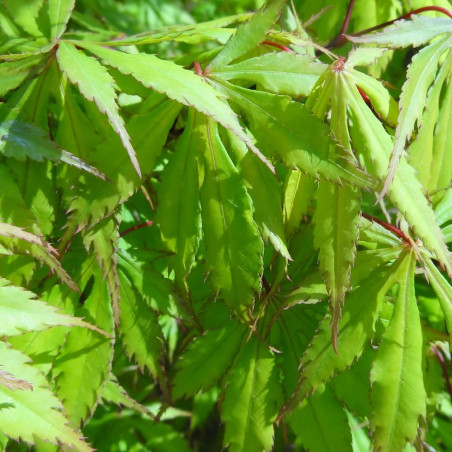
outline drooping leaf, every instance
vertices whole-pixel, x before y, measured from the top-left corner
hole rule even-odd
[[[416,439],[418,422],[426,413],[426,395],[422,368],[423,346],[421,324],[415,295],[414,280],[415,258],[414,252],[410,252],[404,259],[400,269],[399,291],[391,321],[383,336],[382,341],[378,348],[371,372],[371,381],[372,385],[371,396],[372,411],[370,420],[374,438],[374,447],[378,450],[390,451],[395,450],[402,450],[407,441],[411,443]]]
[[[324,276],[330,297],[330,303],[332,314],[331,321],[333,346],[337,348],[338,323],[341,317],[342,306],[344,302],[345,294],[349,287],[351,270],[355,257],[358,234],[358,227],[360,208],[360,193],[357,188],[350,186],[339,187],[332,184],[322,183],[317,190],[316,195],[317,206],[313,218],[315,223],[314,236],[314,243],[319,252],[320,268]]]
[[[289,237],[295,233],[299,226],[302,219],[302,215],[306,214],[310,203],[314,195],[315,181],[302,173],[300,169],[292,169],[286,177],[284,192],[283,212],[284,220],[285,234]]]
[[[400,112],[397,126],[395,134],[395,139],[390,162],[388,167],[388,171],[380,197],[382,197],[388,191],[397,170],[399,160],[402,158],[407,140],[411,135],[413,131],[415,123],[420,121],[424,107],[428,89],[434,80],[437,69],[438,62],[441,56],[452,43],[452,38],[446,37],[431,45],[422,49],[413,57],[412,62],[408,69],[407,76],[407,80],[403,86],[399,102]]]
[[[81,452],[94,450],[82,440],[81,436],[67,425],[67,420],[61,412],[62,407],[61,403],[50,390],[49,386],[43,375],[31,365],[27,356],[11,348],[4,342],[0,340],[0,363],[7,363],[6,369],[16,378],[29,382],[33,387],[33,391],[27,391],[15,389],[9,389],[4,386],[0,385],[0,403],[2,407],[0,411],[0,421],[3,433],[16,440],[20,439],[29,444],[34,444],[36,438],[55,444],[64,444]]]
[[[59,148],[55,143],[51,141],[45,136],[45,132],[39,128],[29,123],[24,122],[15,118],[18,113],[13,111],[9,112],[5,108],[1,115],[4,120],[0,124],[0,132],[1,136],[0,147],[0,152],[6,156],[22,160],[26,157],[38,161],[45,159],[53,161],[61,161],[86,171],[104,180],[108,180],[106,176],[94,167],[68,152]],[[12,118],[8,120],[5,119]]]
[[[163,241],[166,247],[175,254],[171,261],[174,268],[176,281],[180,287],[184,287],[184,281],[187,277],[191,269],[200,239],[201,221],[199,193],[198,154],[199,148],[194,129],[196,124],[198,113],[190,111],[185,129],[175,153],[171,158],[162,175],[162,182],[159,190],[160,200],[156,217],[156,221],[160,226]]]
[[[275,22],[284,2],[283,0],[276,0],[260,10],[252,16],[250,20],[239,26],[236,31],[216,57],[212,60],[207,69],[208,70],[221,66],[225,66],[254,48],[258,44],[265,39],[266,34],[269,29]]]
[[[147,368],[151,374],[162,382],[163,378],[162,368],[164,347],[165,347],[163,335],[155,311],[153,311],[142,296],[135,288],[125,273],[119,271],[119,277],[121,301],[121,305],[119,329],[127,355],[135,360],[141,369]]]
[[[170,61],[160,59],[150,54],[131,54],[110,50],[100,46],[80,42],[80,45],[101,58],[124,74],[130,74],[145,86],[163,94],[176,101],[193,108],[206,115],[211,117],[238,136],[262,160],[273,170],[273,168],[261,153],[254,145],[252,141],[240,125],[236,116],[227,104],[220,99],[218,93],[205,83],[202,78]]]
[[[310,397],[308,397],[302,406],[296,408],[289,418],[289,422],[292,430],[296,433],[298,441],[310,450],[315,450],[328,452],[339,451],[352,451],[352,440],[350,428],[345,410],[339,402],[330,388],[326,386],[323,391],[319,391]]]
[[[222,411],[222,419],[225,424],[224,446],[228,445],[231,452],[256,450],[269,451],[273,443],[274,428],[273,423],[276,416],[281,397],[281,392],[273,357],[267,346],[253,335],[248,343],[243,346],[236,358],[228,379]]]
[[[124,125],[124,121],[118,112],[118,107],[116,101],[117,96],[114,90],[113,85],[114,81],[105,68],[95,59],[84,54],[73,45],[68,42],[62,41],[58,45],[57,58],[59,66],[73,84],[77,85],[81,93],[87,100],[95,102],[100,112],[106,114],[113,128],[119,136],[138,175],[141,176],[141,171],[136,156],[135,151],[131,144],[129,135]],[[64,0],[54,0],[59,2]]]
[[[444,241],[443,235],[437,223],[435,215],[423,193],[422,187],[416,177],[413,168],[402,158],[396,173],[394,181],[389,190],[389,197],[403,215],[409,224],[422,240],[425,246],[435,253],[438,259],[452,276],[452,260],[448,249]],[[392,146],[392,139],[387,133],[378,119],[374,116],[356,91],[355,87],[347,84],[348,102],[350,106],[350,113],[349,124],[351,137],[355,148],[364,160],[367,170],[381,180],[385,178],[388,161]]]
[[[2,62],[0,65],[0,75],[2,82],[0,86],[0,95],[3,96],[12,90],[22,85],[27,78],[31,77],[39,71],[40,65],[44,60],[41,54],[16,61],[6,62]]]
[[[206,264],[214,290],[220,290],[227,304],[238,313],[246,317],[254,298],[254,291],[258,292],[260,288],[260,278],[262,271],[262,262],[263,246],[261,238],[252,217],[252,206],[250,198],[237,171],[230,158],[219,135],[218,124],[207,118],[199,127],[195,133],[202,134],[203,156],[205,167],[205,173],[201,193],[202,221],[206,247]]]
[[[238,351],[245,330],[237,322],[231,322],[223,328],[212,330],[197,338],[190,344],[187,350],[182,356],[177,366],[178,370],[175,377],[174,382],[173,397],[178,398],[185,396],[191,396],[200,390],[206,391],[213,384],[223,377],[224,374],[232,364],[234,358]]]
[[[258,140],[258,145],[271,154],[277,152],[288,167],[296,166],[302,171],[315,178],[323,177],[338,182],[343,180],[360,186],[366,185],[368,178],[351,163],[346,160],[340,164],[330,158],[327,154],[331,143],[326,126],[318,119],[309,114],[302,104],[291,101],[287,96],[279,96],[263,92],[249,90],[224,82],[217,87],[223,90],[231,99],[242,110],[249,121],[251,130]]]
[[[351,41],[357,43],[372,43],[389,46],[397,48],[411,46],[417,47],[425,43],[442,34],[452,32],[452,25],[450,19],[441,17],[439,18],[433,18],[421,15],[414,15],[408,20],[401,20],[386,28],[382,31],[374,34],[368,34],[356,37],[350,36],[346,37]]]
[[[113,342],[110,340],[84,328],[85,329],[71,329],[66,337],[54,364],[53,372],[55,377],[57,394],[63,403],[68,418],[73,426],[78,428],[82,422],[88,418],[100,400],[104,386],[108,380],[113,356]],[[81,268],[83,286],[90,288],[84,297],[80,297],[78,305],[74,311],[75,315],[82,317],[101,328],[111,336],[113,332],[114,322],[110,299],[107,285],[103,282],[102,273],[96,266],[95,258],[90,258]]]
[[[39,331],[54,326],[74,326],[85,327],[104,335],[106,334],[95,326],[83,321],[79,318],[74,317],[61,313],[54,307],[36,299],[36,295],[21,288],[13,286],[5,279],[0,278],[0,315],[3,320],[0,326],[0,335],[5,336],[19,335],[27,331]]]
[[[267,91],[279,94],[288,94],[294,96],[307,96],[310,92],[320,74],[324,71],[325,67],[324,63],[314,62],[312,57],[289,52],[279,52],[266,54],[256,57],[247,59],[232,65],[217,67],[209,70],[209,77],[227,80],[243,80],[257,84]]]
[[[230,144],[232,153],[236,155],[237,167],[244,180],[247,191],[251,198],[253,206],[253,217],[260,229],[263,237],[266,241],[268,238],[277,251],[286,259],[290,259],[284,234],[283,221],[278,182],[273,175],[251,152],[247,151],[246,146],[230,133]]]

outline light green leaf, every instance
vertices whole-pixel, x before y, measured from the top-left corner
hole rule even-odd
[[[277,17],[283,5],[284,0],[275,0],[270,4],[262,8],[256,13],[252,17],[249,21],[239,26],[236,32],[229,40],[224,47],[208,66],[207,71],[220,66],[224,66],[228,64],[256,47],[260,42],[264,40],[267,32],[277,19]]]
[[[75,329],[70,329],[65,341],[60,350],[53,367],[58,397],[62,400],[68,418],[72,426],[76,428],[91,415],[101,397],[103,388],[109,377],[113,355],[113,342],[87,329]],[[84,262],[80,271],[83,276],[81,283],[85,288],[86,295],[80,301],[73,314],[79,317],[83,317],[112,335],[114,330],[114,323],[110,299],[107,286],[103,280],[101,272],[93,257]]]
[[[320,268],[324,276],[327,288],[330,296],[332,335],[333,347],[337,347],[338,322],[341,317],[341,311],[346,292],[349,287],[351,270],[355,257],[358,238],[358,227],[361,195],[359,190],[355,187],[349,186],[337,186],[323,182],[319,186],[316,193],[317,206],[313,218],[315,224],[314,233],[314,243],[319,252]]]
[[[245,329],[233,320],[224,327],[209,331],[203,335],[193,340],[181,357],[177,365],[177,372],[174,381],[173,397],[178,398],[185,396],[191,396],[200,390],[205,391],[221,379],[230,366],[239,348]]]
[[[0,412],[0,423],[2,427],[2,432],[16,441],[20,439],[29,444],[35,444],[35,438],[54,444],[64,444],[80,452],[88,452],[94,450],[82,440],[81,435],[70,428],[67,424],[67,420],[61,412],[62,407],[61,403],[50,390],[48,383],[42,374],[29,364],[29,358],[25,355],[8,347],[5,342],[0,341],[0,363],[7,363],[6,369],[16,378],[30,383],[33,387],[32,391],[13,390],[0,385],[0,403],[3,408]]]
[[[441,17],[433,18],[421,15],[414,15],[408,20],[401,20],[386,28],[382,31],[374,34],[367,34],[359,37],[347,36],[347,39],[356,43],[370,43],[388,46],[395,48],[401,48],[409,46],[416,47],[426,43],[439,35],[452,32],[452,24],[450,19]]]
[[[265,344],[253,335],[249,341],[243,347],[235,359],[227,384],[222,409],[222,419],[225,424],[224,445],[228,445],[231,452],[244,451],[270,451],[273,444],[274,427],[273,425],[281,398],[281,392],[273,356]]]
[[[163,374],[162,370],[164,346],[164,338],[156,314],[150,307],[143,296],[138,292],[130,280],[124,272],[120,270],[118,273],[119,278],[121,299],[120,304],[120,315],[119,332],[121,335],[125,350],[128,356],[136,361],[141,370],[146,367],[154,377],[158,378],[160,382],[163,382]]]
[[[204,181],[201,190],[201,200],[203,229],[207,248],[205,257],[207,269],[210,273],[211,281],[215,290],[221,289],[222,294],[228,306],[241,315],[247,317],[249,308],[254,300],[254,292],[260,292],[262,265],[263,243],[252,217],[252,207],[251,200],[236,169],[233,164],[220,138],[217,124],[207,117],[205,123],[199,127],[196,133],[202,134],[205,171]]]
[[[288,94],[294,96],[307,96],[311,91],[319,76],[325,69],[325,64],[319,62],[315,62],[312,57],[305,55],[301,55],[291,52],[278,52],[265,54],[257,57],[247,59],[233,65],[216,67],[216,68],[209,70],[209,77],[218,78],[225,80],[243,80],[255,83],[267,91],[280,94]]]
[[[421,238],[424,244],[431,252],[435,253],[438,259],[452,276],[452,260],[441,230],[438,225],[435,215],[424,195],[422,187],[416,177],[413,168],[402,158],[396,173],[394,181],[389,190],[389,196],[391,200],[403,215],[416,234]],[[352,140],[355,148],[365,163],[367,170],[377,178],[382,179],[386,176],[386,170],[392,146],[392,140],[381,123],[372,113],[356,91],[355,87],[347,84],[347,97],[350,108],[349,124]]]
[[[57,60],[61,70],[66,74],[71,83],[78,85],[79,90],[87,100],[95,102],[100,112],[106,114],[113,128],[119,136],[137,173],[141,178],[141,171],[136,156],[135,151],[131,144],[129,135],[125,127],[124,122],[118,111],[118,107],[116,101],[116,94],[113,87],[114,81],[107,71],[96,59],[87,56],[80,51],[73,45],[68,42],[60,41],[57,53]],[[64,0],[54,0],[59,2]]]
[[[50,21],[50,37],[51,41],[56,41],[64,32],[72,12],[75,6],[75,0],[48,0],[48,13]]]
[[[367,66],[372,64],[385,53],[387,49],[378,48],[374,47],[366,47],[356,47],[351,50],[347,57],[347,60],[345,66],[351,69],[357,66]]]
[[[53,326],[73,326],[86,327],[103,335],[107,334],[95,326],[83,321],[79,318],[74,317],[58,312],[58,310],[52,306],[36,299],[36,295],[21,288],[10,285],[9,281],[0,278],[0,316],[3,320],[0,326],[0,335],[5,336],[19,335],[27,331],[38,331],[46,329]]]
[[[201,77],[168,60],[162,60],[152,55],[146,54],[130,54],[112,50],[96,45],[80,42],[78,44],[101,58],[124,74],[130,74],[145,86],[165,95],[176,101],[193,108],[206,115],[211,117],[240,138],[270,168],[274,171],[271,165],[254,145],[251,139],[241,127],[236,116],[227,104],[220,99],[218,93],[205,83]]]
[[[422,49],[413,57],[412,62],[408,69],[407,76],[407,80],[403,86],[399,102],[400,112],[397,126],[395,134],[395,139],[387,174],[382,191],[379,197],[380,198],[388,191],[397,170],[398,164],[404,153],[406,142],[410,137],[417,121],[419,127],[425,105],[425,101],[429,87],[434,81],[437,70],[438,63],[441,56],[452,43],[452,39],[447,37],[431,45]]]
[[[436,266],[428,256],[423,255],[423,259],[424,267],[427,273],[428,279],[434,290],[438,298],[446,323],[448,331],[452,332],[452,287],[439,271]],[[449,334],[449,342],[452,348],[452,335]]]
[[[38,72],[44,59],[42,55],[34,55],[17,61],[5,62],[0,63],[0,76],[2,82],[0,86],[0,95],[3,96],[12,90],[22,85],[27,78],[32,77]]]
[[[452,70],[452,52],[449,52],[447,59],[440,67],[436,79],[426,95],[425,108],[422,113],[422,119],[418,118],[419,130],[414,140],[410,145],[409,150],[409,163],[416,171],[418,178],[428,193],[434,192],[436,188],[444,188],[447,184],[440,186],[431,183],[432,179],[435,183],[442,166],[450,166],[448,156],[444,160],[444,155],[436,155],[434,150],[437,139],[437,134],[442,133],[440,139],[448,138],[443,136],[444,131],[439,128],[436,132],[436,128],[439,121],[439,116],[440,102],[444,105],[447,101],[442,96],[445,81],[449,78]],[[443,123],[446,130],[450,126]],[[438,157],[440,162],[435,162]],[[446,117],[448,107],[446,105]],[[443,147],[445,143],[441,143]]]
[[[160,226],[163,242],[167,248],[176,254],[170,259],[175,271],[175,279],[181,289],[185,286],[184,282],[190,272],[199,243],[201,228],[201,220],[199,194],[198,153],[200,149],[200,144],[196,137],[194,130],[199,113],[190,110],[185,128],[175,152],[171,157],[162,175],[162,181],[159,191],[159,197],[160,201],[157,210],[156,221]]]
[[[43,0],[4,0],[4,4],[10,13],[15,22],[25,31],[31,35],[38,37],[42,35],[42,34],[38,27],[36,19],[37,19],[39,11],[43,4]]]
[[[323,177],[337,182],[346,181],[361,186],[366,184],[368,180],[366,175],[361,172],[351,163],[345,160],[339,164],[328,156],[329,147],[332,142],[328,136],[328,129],[320,120],[312,116],[302,104],[291,101],[289,97],[275,95],[263,92],[249,90],[223,82],[218,88],[223,90],[243,111],[250,124],[250,129],[256,137],[260,146],[269,153],[277,152],[288,167],[296,166],[302,171],[315,178]]]
[[[283,210],[285,233],[287,237],[289,237],[294,234],[299,227],[303,215],[306,214],[313,197],[316,184],[314,180],[308,177],[298,169],[292,169],[287,173],[284,189],[284,195]]]
[[[301,442],[307,449],[312,451],[333,452],[339,451],[343,452],[352,451],[352,438],[346,413],[343,407],[339,402],[330,388],[326,386],[323,391],[318,391],[312,396],[306,399],[305,403],[301,406],[296,408],[289,418],[289,424],[297,436],[297,440]]]
[[[410,252],[405,258],[400,269],[399,291],[391,321],[383,336],[382,342],[379,346],[373,365],[371,373],[371,397],[372,411],[370,419],[374,440],[375,450],[390,451],[402,450],[407,441],[411,443],[416,439],[419,418],[426,416],[426,395],[423,378],[423,343],[421,325],[415,294],[414,280],[415,258],[414,252]]]

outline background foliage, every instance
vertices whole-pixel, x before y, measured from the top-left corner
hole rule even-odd
[[[349,18],[349,1],[222,1],[4,0],[0,7],[0,445],[5,450],[76,450],[145,451],[277,450],[348,451],[451,450],[450,331],[452,327],[452,259],[447,245],[452,239],[452,51],[452,16],[448,0],[357,0]],[[365,30],[395,19],[412,10],[432,5],[438,7],[403,19],[373,33]]]

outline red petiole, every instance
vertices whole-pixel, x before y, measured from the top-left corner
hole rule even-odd
[[[409,244],[411,244],[411,243],[408,237],[398,228],[397,227],[377,218],[362,212],[362,216],[370,221],[374,222],[379,224],[396,235],[404,241]]]
[[[262,44],[275,47],[285,52],[292,52],[292,49],[289,48],[283,45],[273,41],[265,40],[262,43]]]
[[[119,237],[122,237],[136,230],[140,229],[144,227],[153,225],[153,220],[149,220],[149,221],[139,224],[133,226],[123,231],[119,234]]]

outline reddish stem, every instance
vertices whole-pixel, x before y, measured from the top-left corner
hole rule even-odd
[[[413,15],[424,12],[429,11],[434,11],[442,13],[446,15],[452,19],[452,12],[445,8],[437,6],[428,6],[426,7],[418,8],[403,15],[395,19],[375,26],[361,31],[351,35],[352,36],[360,36],[385,27],[391,25],[397,21],[400,20],[409,18]]]
[[[203,75],[203,71],[202,70],[199,62],[198,61],[194,61],[194,63],[193,63],[195,71],[197,75],[201,76]]]
[[[399,237],[404,241],[409,244],[411,243],[407,236],[398,228],[397,227],[377,218],[362,212],[362,216],[370,221],[376,222],[382,226],[386,229],[392,232]]]
[[[346,16],[341,29],[338,35],[345,34],[348,28],[350,21],[352,12],[354,5],[355,0],[350,0],[350,1],[346,15]]]
[[[289,48],[283,45],[273,41],[265,40],[262,43],[262,44],[275,47],[285,52],[291,52],[293,51]]]
[[[368,104],[370,103],[370,99],[368,95],[357,85],[356,86],[360,94],[364,101]]]
[[[122,237],[136,230],[140,229],[144,227],[153,225],[153,220],[149,220],[149,221],[139,224],[133,226],[123,231],[119,234],[119,237]]]

